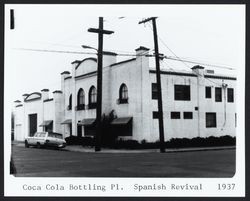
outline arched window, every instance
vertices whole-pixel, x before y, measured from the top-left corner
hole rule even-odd
[[[69,97],[69,101],[68,110],[71,110],[72,108],[72,93]]]
[[[81,89],[83,88],[79,89],[77,96],[77,110],[83,110],[84,109],[85,99],[85,94],[83,89]]]
[[[123,83],[120,87],[119,92],[119,103],[122,103],[120,104],[124,103],[128,103],[128,90],[127,86]]]
[[[93,86],[92,85],[89,91],[89,109],[91,109],[96,108],[97,96],[97,91],[95,87]]]

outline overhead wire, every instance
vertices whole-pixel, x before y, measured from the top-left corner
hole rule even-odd
[[[158,37],[160,41],[177,59],[178,57],[178,61],[182,62],[190,71],[190,68],[184,61],[180,59],[181,58],[177,56],[168,46],[159,35],[158,33]],[[204,78],[213,83],[219,86],[221,86],[221,84],[217,84],[219,83],[213,81],[209,79],[204,77]],[[149,25],[151,25],[150,23],[145,25],[148,26],[151,30],[152,32],[153,30],[153,28]],[[202,76],[198,73],[197,73],[193,72],[198,76]]]

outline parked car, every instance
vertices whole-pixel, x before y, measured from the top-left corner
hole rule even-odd
[[[35,146],[38,148],[43,147],[41,146],[50,147],[62,148],[66,146],[66,142],[63,138],[63,135],[58,133],[50,132],[36,132],[34,136],[32,137],[27,137],[25,140],[25,147],[27,148],[30,146]]]

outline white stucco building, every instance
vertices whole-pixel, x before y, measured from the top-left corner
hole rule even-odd
[[[235,137],[237,115],[236,112],[236,78],[223,75],[219,75],[207,70],[200,66],[195,66],[189,71],[178,71],[161,70],[161,76],[163,108],[165,141],[174,138],[186,138],[216,136],[230,135]],[[53,91],[53,98],[48,97],[49,89],[44,89],[39,93],[25,94],[22,102],[16,100],[15,115],[15,140],[22,140],[29,135],[33,135],[35,131],[48,130],[63,133],[65,138],[70,135],[87,136],[93,136],[95,132],[96,104],[97,64],[96,58],[87,58],[83,60],[72,62],[72,68],[71,72],[65,71],[61,73],[61,90]],[[138,141],[145,140],[151,142],[159,140],[157,104],[156,74],[155,69],[149,68],[149,57],[145,56],[149,49],[140,46],[136,51],[136,57],[131,59],[120,62],[116,61],[116,54],[111,52],[104,52],[103,61],[103,93],[102,112],[106,115],[113,114],[116,118],[110,122],[114,131],[119,137],[138,140]]]

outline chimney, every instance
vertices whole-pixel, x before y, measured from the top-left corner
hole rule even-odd
[[[135,49],[136,53],[136,57],[139,57],[143,55],[147,55],[149,50],[149,49],[143,46],[138,47],[140,48]]]
[[[63,79],[70,76],[70,72],[68,71],[63,71],[61,74],[61,76]]]
[[[204,67],[197,65],[191,68],[194,73],[201,76],[204,76]]]
[[[42,94],[42,99],[43,101],[49,99],[49,89],[43,89],[41,90]]]
[[[60,90],[57,90],[53,91],[53,97],[55,102],[60,102],[62,97],[63,92]]]
[[[113,52],[111,52],[103,51],[103,67],[104,67],[108,66],[117,62],[116,58],[117,54]]]
[[[15,102],[14,100],[14,107],[18,107],[16,106],[21,105],[21,101],[20,100],[16,100]]]

